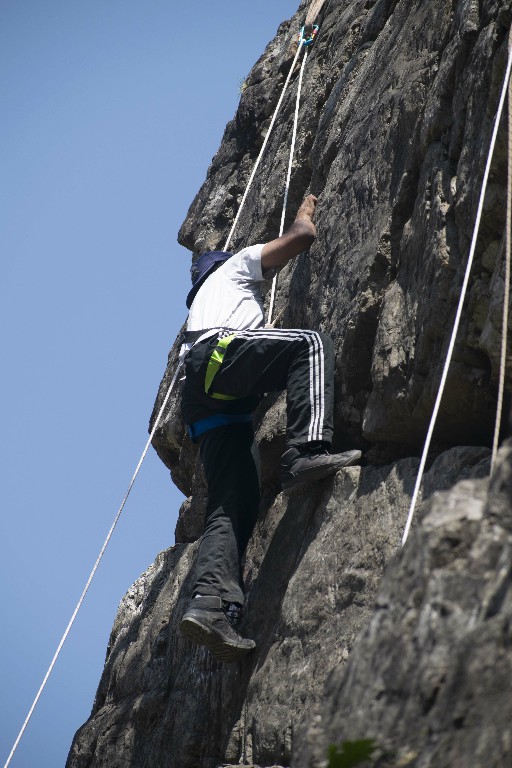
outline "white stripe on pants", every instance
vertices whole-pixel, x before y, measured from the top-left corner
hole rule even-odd
[[[322,440],[322,428],[325,412],[324,389],[324,353],[322,340],[318,332],[303,330],[287,330],[279,329],[271,331],[267,329],[237,332],[235,337],[249,339],[257,338],[291,340],[300,340],[305,338],[309,347],[310,398],[311,418],[308,434],[308,442]]]

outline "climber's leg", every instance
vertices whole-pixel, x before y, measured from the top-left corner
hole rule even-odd
[[[282,457],[281,476],[283,490],[288,491],[303,483],[321,479],[357,462],[362,456],[358,449],[334,455],[329,452],[333,430],[334,346],[330,337],[314,331],[261,329],[239,332],[227,346],[221,366],[213,382],[212,390],[224,396],[247,397],[269,391],[287,389],[287,441],[289,448]]]
[[[198,551],[195,574],[194,593],[219,597],[227,603],[243,604],[244,600],[241,581],[240,563],[258,515],[260,499],[260,476],[259,455],[253,432],[252,424],[235,424],[209,430],[200,439],[200,451],[208,486],[208,500],[206,509],[204,530]]]
[[[233,397],[237,400],[262,395],[266,392],[287,390],[287,445],[297,445],[314,441],[322,441],[330,445],[333,430],[334,376],[334,348],[331,338],[319,332],[297,329],[270,329],[264,328],[237,332],[225,349],[222,362],[210,386],[210,394],[213,399],[218,395]],[[229,408],[229,401],[222,401],[225,408]]]
[[[205,517],[205,525],[196,560],[193,594],[180,625],[182,632],[196,642],[208,647],[218,660],[232,661],[256,647],[254,641],[241,636],[237,629],[244,599],[241,571],[241,560],[256,521],[259,509],[260,487],[259,456],[251,424],[245,423],[214,428],[200,437],[200,450],[208,485],[208,502]]]

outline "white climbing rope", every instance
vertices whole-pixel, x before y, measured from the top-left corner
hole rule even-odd
[[[294,118],[292,137],[287,175],[285,186],[284,198],[279,233],[279,238],[283,234],[291,177],[295,149],[301,93],[303,77],[305,66],[307,59],[307,48],[304,46],[304,54],[299,77]],[[273,278],[270,302],[269,307],[267,324],[271,324],[278,278],[277,272]]]
[[[168,402],[182,364],[178,363],[177,367],[144,449],[135,470],[124,497],[96,561],[74,611],[64,633],[36,696],[4,766],[4,768],[8,767],[34,711],[58,658],[82,604],[119,519],[126,503],[160,421]]]
[[[508,147],[507,170],[507,201],[505,247],[505,278],[501,338],[500,367],[496,417],[491,460],[491,476],[495,470],[503,406],[507,350],[508,324],[508,318],[510,302],[511,247],[512,207],[512,83],[509,79],[508,90]],[[512,51],[512,29],[509,38],[509,51]]]
[[[442,398],[462,313],[463,306],[468,284],[474,256],[480,224],[487,184],[499,126],[512,68],[512,48],[509,47],[507,67],[494,126],[482,184],[475,225],[463,284],[447,355],[439,389],[429,427],[420,463],[417,477],[409,512],[402,539],[402,546],[406,543],[408,536],[417,502],[431,440]]]
[[[244,193],[237,213],[225,244],[223,250],[227,251],[250,189],[267,145],[281,106],[298,58],[303,45],[302,35],[300,41],[281,93],[269,127],[262,146],[252,171]]]

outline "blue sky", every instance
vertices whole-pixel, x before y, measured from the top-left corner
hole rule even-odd
[[[297,0],[178,4],[168,0],[4,0],[0,5],[0,326],[2,353],[1,401],[2,623],[0,665],[0,763],[5,762],[82,590],[146,441],[148,420],[169,349],[185,317],[184,297],[189,285],[190,254],[176,243],[177,231],[217,149],[225,125],[236,109],[240,84],[279,26],[298,6]],[[168,472],[151,450],[81,611],[11,765],[20,768],[55,768],[64,764],[74,732],[89,716],[117,606],[125,591],[162,550],[173,544],[177,512],[184,497],[171,483]]]

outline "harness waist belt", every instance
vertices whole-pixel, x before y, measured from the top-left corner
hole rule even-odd
[[[192,423],[188,425],[188,432],[191,439],[195,441],[197,437],[205,432],[217,427],[233,424],[248,422],[252,422],[252,414],[228,414],[218,413]]]
[[[193,344],[203,335],[208,332],[212,331],[226,331],[235,332],[237,329],[233,329],[224,327],[218,327],[212,328],[203,329],[196,331],[185,331],[182,333],[181,342],[186,344],[188,343]]]

